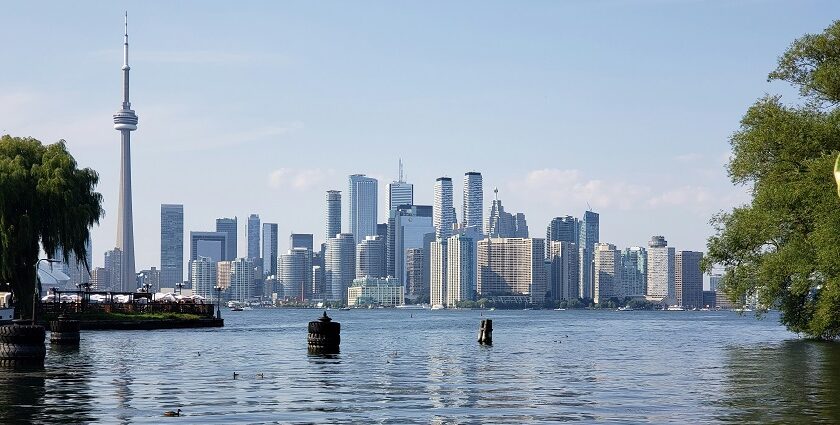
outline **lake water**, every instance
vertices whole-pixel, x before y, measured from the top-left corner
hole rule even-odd
[[[780,326],[775,313],[761,320],[731,312],[498,311],[359,310],[329,312],[342,326],[341,353],[331,358],[306,354],[306,324],[320,315],[318,310],[269,309],[224,313],[225,328],[165,331],[83,332],[79,350],[62,351],[49,347],[45,370],[32,372],[0,371],[0,423],[290,423],[546,423],[550,422],[697,423],[840,422],[840,344],[803,341]],[[494,319],[494,346],[485,348],[475,342],[481,318]],[[162,412],[181,408],[182,418],[163,418]]]

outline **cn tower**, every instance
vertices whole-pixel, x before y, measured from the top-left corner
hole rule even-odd
[[[126,11],[125,20],[123,76],[123,100],[121,109],[114,114],[114,128],[121,132],[121,162],[120,185],[117,239],[116,246],[121,252],[121,279],[119,291],[134,291],[136,287],[132,206],[131,177],[130,142],[130,132],[137,129],[138,117],[132,109],[129,99],[129,77],[127,19]]]

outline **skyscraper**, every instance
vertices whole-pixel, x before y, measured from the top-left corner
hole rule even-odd
[[[440,177],[436,179],[434,189],[433,222],[437,239],[447,239],[453,232],[454,221],[453,210],[453,190],[451,177]]]
[[[294,247],[287,251],[287,253],[280,256],[280,270],[278,282],[283,286],[283,294],[285,297],[303,301],[310,298],[312,287],[312,263],[311,250],[304,247]]]
[[[425,250],[422,248],[413,248],[405,250],[405,271],[406,279],[405,281],[406,293],[409,298],[416,300],[422,295],[428,295],[429,288],[425,286],[424,269]]]
[[[376,235],[378,183],[376,179],[359,174],[349,176],[349,224],[350,231],[356,240],[361,241],[367,236]]]
[[[190,260],[196,260],[202,256],[210,258],[213,263],[225,260],[228,234],[223,232],[210,232],[190,231],[190,241],[191,245]]]
[[[462,226],[467,227],[476,226],[480,228],[483,226],[483,180],[480,172],[466,172],[464,177],[462,215]]]
[[[647,251],[642,247],[631,247],[625,249],[622,253],[622,282],[625,291],[625,295],[631,297],[640,297],[645,296],[647,285]]]
[[[254,265],[252,261],[244,258],[239,258],[231,262],[231,274],[229,294],[230,294],[230,299],[242,302],[248,301],[252,296],[252,289],[254,277]]]
[[[690,308],[701,308],[704,306],[703,299],[703,274],[700,265],[703,256],[703,252],[685,251],[678,251],[675,256],[675,297],[678,305]]]
[[[647,298],[653,301],[671,303],[676,303],[675,274],[675,251],[673,247],[668,247],[667,242],[663,236],[653,236],[648,246]]]
[[[334,238],[337,234],[341,233],[341,191],[330,190],[326,192],[326,203],[327,210],[325,239]]]
[[[550,253],[551,242],[558,241],[572,242],[576,245],[579,244],[578,225],[578,220],[571,216],[565,216],[563,217],[557,217],[553,218],[547,227],[546,234],[547,254]]]
[[[594,281],[593,270],[594,250],[595,246],[599,241],[599,214],[592,211],[585,211],[580,227],[579,236],[579,248],[581,249],[580,258],[581,262],[580,273],[581,278],[579,292],[582,298],[592,299],[594,295]]]
[[[548,288],[554,300],[569,300],[579,298],[579,266],[580,266],[578,245],[573,241],[552,241],[549,246],[550,250],[548,257],[551,262],[551,274],[549,278],[549,283]]]
[[[352,283],[355,275],[355,246],[353,235],[349,233],[340,233],[334,238],[327,239],[327,244],[325,262],[325,285],[329,287],[329,294],[324,294],[324,298],[333,301],[345,301],[347,287]]]
[[[105,253],[104,263],[104,267],[108,276],[107,281],[109,285],[108,288],[114,291],[128,292],[135,290],[134,286],[129,289],[129,282],[123,281],[124,275],[121,261],[125,258],[119,248],[114,248],[114,249]],[[133,275],[131,281],[132,283],[134,279]]]
[[[278,270],[277,258],[278,256],[278,227],[277,223],[263,223],[262,246],[263,273],[264,277],[271,276],[277,276]]]
[[[217,273],[217,265],[210,258],[201,256],[198,259],[189,261],[191,279],[190,280],[194,294],[210,299],[214,296],[213,292],[216,285]]]
[[[122,254],[119,280],[121,290],[134,290],[135,266],[133,227],[130,143],[130,132],[137,129],[138,118],[131,106],[129,99],[129,79],[127,17],[126,12],[125,21],[123,78],[123,100],[121,108],[113,117],[115,129],[121,132],[121,166],[116,249]],[[115,285],[112,280],[111,285]]]
[[[446,292],[447,288],[447,239],[436,238],[430,245],[430,304],[433,306],[445,307],[447,296]]]
[[[257,214],[251,214],[248,219],[247,224],[247,258],[251,259],[255,261],[260,258],[260,216]]]
[[[226,243],[224,260],[229,260],[231,261],[237,258],[237,221],[238,223],[237,216],[233,218],[220,218],[216,219],[216,232],[223,232],[228,235]]]
[[[183,282],[184,278],[183,272],[184,264],[184,226],[183,205],[179,204],[161,204],[161,244],[160,259],[161,267],[160,276],[161,274],[160,282],[163,287],[170,287],[174,288],[177,283]]]
[[[403,166],[401,159],[399,165],[399,179],[393,182],[388,185],[388,211],[402,205],[414,205],[413,188],[413,184],[407,183],[404,181]]]
[[[312,252],[313,250],[313,234],[291,233],[289,240],[289,249],[301,248],[305,248]]]
[[[593,302],[597,304],[608,302],[612,298],[616,298],[623,299],[624,295],[620,291],[622,274],[621,263],[621,254],[614,245],[606,243],[599,243],[595,245],[594,264],[594,283]]]
[[[498,188],[494,188],[494,199],[491,205],[491,209],[485,225],[488,237],[495,238],[528,238],[528,230],[524,214],[518,212],[515,216],[505,211],[501,201],[498,197]]]
[[[385,250],[385,240],[379,236],[368,236],[356,246],[356,271],[355,278],[374,277],[386,277]]]
[[[407,249],[424,247],[423,242],[426,233],[434,233],[433,220],[429,213],[428,209],[421,206],[412,206],[410,207],[399,207],[390,212],[388,238],[386,246],[386,274],[395,277],[401,282],[406,282],[405,270],[405,253]]]
[[[476,286],[476,242],[471,238],[461,234],[457,234],[450,237],[447,242],[446,251],[446,278],[445,305],[449,307],[456,307],[459,302],[467,300],[473,300]]]
[[[540,238],[487,238],[478,242],[477,260],[478,264],[477,277],[477,291],[479,295],[510,294],[529,295],[531,303],[543,303],[547,291],[544,246],[544,240]]]

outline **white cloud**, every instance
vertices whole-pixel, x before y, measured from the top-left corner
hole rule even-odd
[[[269,184],[272,188],[279,189],[289,189],[301,192],[309,190],[318,186],[328,181],[335,174],[335,170],[323,170],[319,168],[306,169],[280,168],[269,173]]]
[[[648,196],[651,191],[648,187],[631,183],[617,181],[611,182],[598,179],[584,179],[578,170],[572,169],[541,169],[529,172],[524,179],[511,183],[510,188],[515,192],[537,196],[541,199],[546,199],[553,206],[567,206],[571,204],[588,204],[594,208],[606,208],[631,209],[639,205]]]
[[[673,158],[675,161],[682,162],[695,162],[700,160],[704,158],[705,157],[701,154],[697,153],[688,153],[684,154],[678,155]]]
[[[674,189],[668,190],[658,195],[648,199],[648,205],[652,207],[673,206],[693,206],[706,205],[714,198],[707,188],[695,186],[687,185]]]

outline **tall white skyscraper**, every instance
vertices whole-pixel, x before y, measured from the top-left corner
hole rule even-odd
[[[132,201],[130,141],[130,132],[137,129],[138,118],[131,106],[129,99],[129,75],[128,52],[127,17],[126,12],[125,21],[123,77],[123,100],[121,109],[113,116],[114,128],[121,132],[121,164],[117,235],[116,247],[122,255],[118,290],[125,291],[134,291],[136,287],[135,258],[134,251]]]
[[[439,306],[444,307],[447,300],[446,288],[447,290],[447,240],[441,239],[437,239],[430,244],[430,304],[433,306]]]
[[[378,180],[359,174],[349,176],[349,228],[355,239],[359,241],[363,240],[367,236],[372,236],[377,234],[377,207],[378,185]]]
[[[599,214],[592,211],[585,211],[583,218],[580,225],[579,237],[580,259],[581,263],[580,272],[580,282],[579,293],[582,298],[592,299],[594,294],[594,286],[593,265],[595,245],[599,242]]]
[[[653,236],[649,243],[648,254],[647,299],[654,301],[664,301],[671,304],[676,303],[675,272],[675,248],[667,246],[667,242],[663,236]]]
[[[448,177],[439,177],[436,181],[434,188],[433,221],[437,239],[446,239],[452,235],[454,224],[453,193],[452,180]]]
[[[483,217],[483,180],[480,172],[466,172],[464,177],[462,215],[462,227],[478,226],[480,229],[484,222]]]
[[[217,271],[217,267],[211,258],[200,256],[195,260],[189,261],[191,285],[195,294],[211,300],[214,295],[213,292],[216,285]],[[164,284],[163,287],[170,287]]]
[[[183,205],[177,204],[161,204],[161,243],[160,260],[161,264],[160,279],[160,284],[164,287],[175,287],[176,284],[183,282],[184,254],[184,238]]]
[[[458,302],[466,300],[472,300],[474,296],[476,285],[476,252],[477,244],[473,239],[460,234],[457,234],[450,237],[447,242],[446,251],[446,285],[445,298],[447,307],[456,307]]]
[[[355,246],[353,235],[348,233],[340,233],[333,238],[327,239],[326,245],[325,262],[325,285],[330,290],[324,294],[324,298],[333,301],[345,301],[347,289],[354,279],[355,273]]]
[[[414,205],[413,188],[413,184],[405,182],[404,178],[402,161],[400,159],[399,166],[399,179],[393,182],[388,185],[388,211],[390,211],[401,205]]]
[[[334,238],[337,234],[341,233],[341,192],[336,190],[330,190],[326,192],[326,222],[325,239]]]
[[[380,236],[368,236],[356,246],[356,272],[355,276],[357,279],[367,277],[386,277],[385,239]]]
[[[242,302],[248,301],[252,296],[252,290],[254,278],[254,263],[248,259],[242,258],[231,261],[231,276],[229,292],[230,299]]]
[[[621,254],[614,245],[606,243],[599,243],[595,245],[594,262],[594,289],[593,302],[597,304],[607,302],[612,298],[622,298],[625,296],[621,292],[621,279],[622,275],[621,264]]]
[[[278,281],[283,286],[283,295],[288,298],[293,298],[302,301],[309,298],[312,291],[312,257],[311,252],[308,248],[302,247],[298,247],[288,250],[286,254],[282,254],[279,259],[279,267],[280,269]]]

